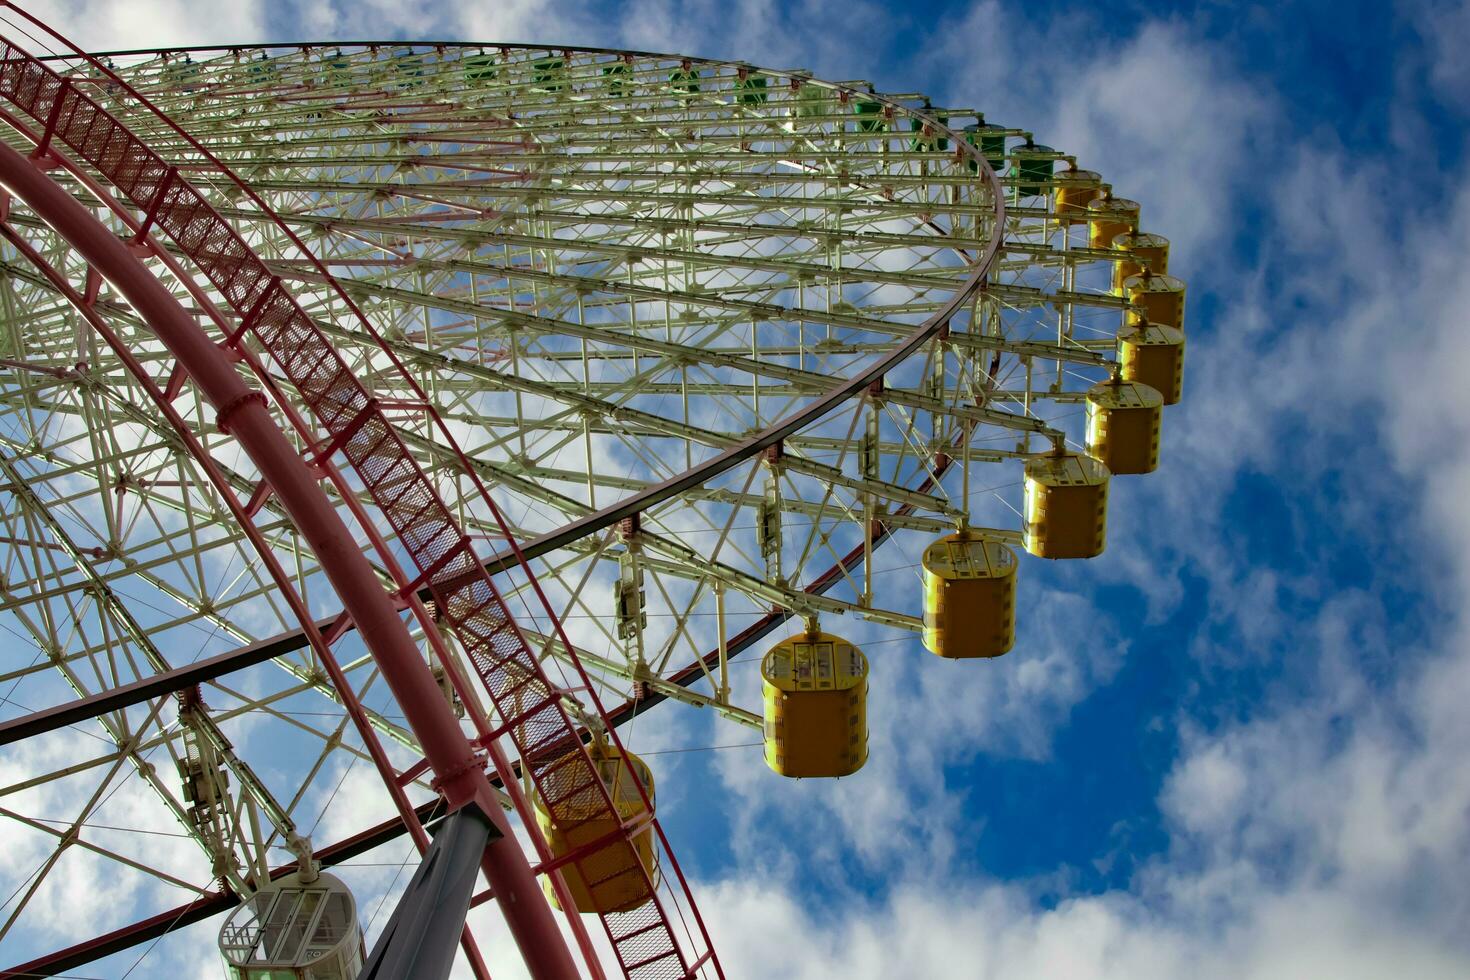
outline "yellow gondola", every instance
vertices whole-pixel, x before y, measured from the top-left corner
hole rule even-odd
[[[1113,475],[1150,473],[1158,466],[1163,400],[1161,393],[1146,384],[1126,380],[1118,375],[1097,385],[1088,391],[1087,449],[1089,454],[1103,463]]]
[[[1135,230],[1139,227],[1140,205],[1136,201],[1112,196],[1110,189],[1104,188],[1103,194],[1092,201],[1088,208],[1089,244],[1092,248],[1107,249],[1112,247],[1112,243],[1117,236]]]
[[[1095,557],[1103,552],[1105,546],[1106,512],[1109,472],[1103,464],[1090,456],[1059,450],[1031,459],[1026,463],[1024,485],[1024,544],[1027,551],[1039,557],[1055,559]]]
[[[838,777],[858,771],[867,759],[866,703],[868,662],[858,647],[832,634],[809,633],[782,640],[769,650],[762,662],[765,760],[777,774],[794,777]]]
[[[1159,235],[1135,231],[1129,231],[1114,238],[1111,245],[1114,250],[1125,254],[1118,257],[1114,264],[1113,277],[1113,289],[1116,294],[1123,295],[1123,284],[1128,278],[1140,274],[1145,267],[1157,274],[1168,273],[1169,241]]]
[[[1102,192],[1101,176],[1095,172],[1074,168],[1056,173],[1055,204],[1056,215],[1070,225],[1085,224],[1089,221],[1088,207]]]
[[[555,819],[541,796],[535,800],[537,820],[553,857],[561,858],[618,830],[621,824],[647,811],[634,779],[641,781],[651,803],[654,797],[654,781],[650,768],[631,752],[621,755],[612,744],[595,742],[587,747],[593,764],[615,807],[615,819],[600,794],[585,791],[555,804]],[[578,912],[606,914],[633,910],[652,899],[649,883],[658,881],[657,856],[650,826],[641,829],[631,839],[615,838],[583,858],[560,867]],[[585,764],[572,762],[561,770],[573,774],[586,772]],[[555,907],[561,908],[548,878],[543,888]]]
[[[1186,287],[1183,281],[1173,276],[1158,274],[1146,269],[1138,275],[1130,277],[1123,283],[1124,294],[1135,309],[1139,309],[1151,323],[1174,327],[1182,331],[1184,327],[1184,312]]]
[[[962,531],[937,540],[926,549],[921,560],[924,573],[924,646],[936,655],[951,659],[1001,656],[1014,645],[1017,557],[1011,547]]]
[[[1165,406],[1181,401],[1185,343],[1183,332],[1176,328],[1152,323],[1142,317],[1130,313],[1129,320],[1120,330],[1118,336],[1118,357],[1121,376],[1124,380],[1144,384],[1160,392]]]

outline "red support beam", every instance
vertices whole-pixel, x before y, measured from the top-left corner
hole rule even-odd
[[[493,572],[523,561],[527,557],[552,550],[579,533],[586,533],[598,526],[606,526],[604,522],[617,519],[612,513],[605,511],[586,518],[533,543],[517,555],[501,555],[498,561],[487,563]],[[694,482],[700,482],[697,478],[687,483],[683,480],[697,474],[691,473],[682,478],[649,490],[628,501],[623,502],[620,507],[632,506],[638,509],[677,493]],[[993,245],[976,265],[975,273],[972,278],[972,283],[976,284],[984,278],[985,268],[994,257],[995,249]],[[755,628],[762,630],[761,635],[778,625],[786,617],[781,612],[774,612]],[[981,161],[982,172],[986,174],[996,190],[997,216],[1002,217],[1003,213],[999,188],[989,171]],[[933,319],[916,330],[916,337],[940,335],[934,328],[934,320]],[[935,316],[941,321],[938,325],[940,331],[944,329],[950,309],[941,312]],[[851,567],[852,556],[848,555],[838,566],[834,566],[833,573],[837,573],[840,568]],[[813,584],[813,591],[821,591],[830,585],[830,580]],[[719,461],[725,469],[738,461],[734,456]],[[775,434],[771,429],[756,438],[756,442]],[[747,630],[742,636],[751,635],[748,642],[752,642],[759,637],[751,634],[751,630]],[[750,443],[740,449],[747,451],[760,448]],[[709,470],[705,470],[701,475],[706,477],[714,474]],[[685,670],[698,670],[698,662]],[[644,707],[655,699],[645,699]],[[635,712],[639,709],[637,704],[632,706]],[[881,369],[876,374],[881,378]],[[796,421],[796,426],[801,425],[800,421]]]
[[[314,475],[273,420],[261,393],[247,387],[228,357],[134,253],[75,198],[21,154],[0,143],[0,184],[43,219],[121,293],[189,374],[198,390],[216,410],[218,426],[229,431],[250,457],[314,552],[354,622],[440,779],[439,787],[453,807],[475,799],[496,822],[501,836],[488,847],[483,866],[512,933],[534,977],[577,977],[571,956],[547,902],[500,806],[480,761],[439,692],[439,688],[395,606]]]

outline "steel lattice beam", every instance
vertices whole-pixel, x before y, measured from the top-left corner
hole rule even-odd
[[[180,667],[94,695],[16,718],[0,721],[0,746],[59,729],[97,716],[187,688],[280,656],[307,646],[305,632],[281,635],[246,645],[235,650]],[[316,628],[324,631],[332,625],[332,619],[317,622]]]

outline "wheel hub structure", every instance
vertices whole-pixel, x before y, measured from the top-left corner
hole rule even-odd
[[[1139,209],[1069,157],[969,110],[740,63],[621,51],[466,44],[326,43],[85,55],[13,5],[0,9],[0,629],[0,809],[10,853],[0,877],[0,975],[52,975],[224,912],[230,976],[267,976],[271,930],[291,920],[302,971],[313,928],[333,937],[331,976],[356,974],[376,911],[350,888],[390,890],[413,876],[358,882],[350,859],[403,835],[426,853],[437,820],[471,807],[489,819],[475,902],[495,901],[533,976],[723,976],[703,918],[655,816],[658,755],[638,756],[641,729],[658,739],[715,715],[718,743],[764,743],[773,778],[853,773],[869,755],[863,698],[886,668],[837,635],[859,622],[942,657],[998,656],[1015,642],[1014,601],[1033,556],[1086,557],[1102,551],[1109,476],[1154,468],[1163,405],[1179,399],[1184,284],[1167,276],[1167,242],[1139,227]],[[448,934],[475,975],[489,975],[461,901]]]

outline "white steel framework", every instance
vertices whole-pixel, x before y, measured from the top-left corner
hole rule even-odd
[[[616,725],[663,700],[717,714],[739,742],[760,737],[761,705],[731,679],[730,661],[788,620],[833,628],[850,617],[917,634],[917,571],[879,558],[877,548],[895,533],[925,540],[964,527],[1007,544],[1019,543],[1022,465],[1060,443],[1081,444],[1084,392],[1111,372],[1128,304],[1114,290],[1115,250],[1088,246],[1087,226],[1059,218],[1052,165],[1074,162],[967,110],[744,64],[612,51],[383,42],[112,54],[109,65],[259,195],[221,180],[193,142],[79,58],[53,62],[191,181],[298,300],[386,412],[476,545],[549,673],[571,678],[569,649],[508,558],[508,541],[471,482],[486,483]],[[333,637],[349,695],[345,700],[250,537],[257,534],[320,624],[341,608],[303,537],[136,312],[41,218],[7,197],[0,279],[0,720],[105,691],[272,637],[282,651],[266,662],[24,742],[0,772],[0,815],[29,834],[0,901],[0,944],[63,894],[67,869],[106,867],[121,894],[173,895],[181,903],[220,887],[246,895],[281,863],[312,858],[311,830],[352,768],[372,763],[344,703],[358,703],[416,805],[435,795],[415,737],[354,636]],[[360,481],[349,476],[323,484],[391,587],[407,558]],[[162,238],[144,260],[209,330],[212,292],[183,251]],[[98,173],[57,166],[51,174],[121,235],[137,239]],[[481,695],[451,682],[474,671],[414,629],[454,711]],[[272,413],[288,433],[306,411],[293,379],[267,367]],[[74,283],[158,390],[150,391],[61,284]],[[35,154],[41,126],[0,104],[5,142]],[[283,228],[296,232],[367,316],[353,317]],[[254,519],[247,530],[199,459],[200,450]],[[566,710],[595,734],[605,723],[574,691]],[[995,150],[994,167],[961,134],[966,123]],[[160,390],[196,443],[192,448],[157,405]],[[450,445],[422,402],[425,395],[456,436]]]

